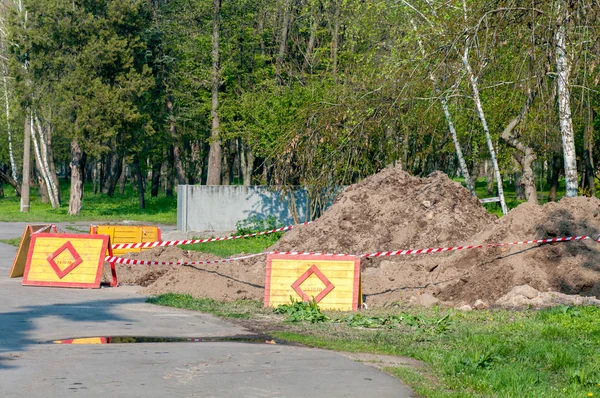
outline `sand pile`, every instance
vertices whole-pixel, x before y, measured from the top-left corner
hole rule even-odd
[[[279,251],[316,251],[359,254],[377,251],[505,242],[561,236],[600,234],[600,199],[581,197],[541,206],[522,204],[500,220],[489,214],[467,190],[438,171],[425,178],[413,177],[398,169],[390,168],[347,188],[318,221],[286,233],[270,250]],[[459,307],[470,306],[480,308],[503,304],[501,297],[510,293],[515,286],[526,285],[543,293],[548,291],[589,296],[600,296],[600,244],[592,241],[537,245],[524,245],[448,253],[366,259],[362,261],[363,290],[367,303],[373,306],[388,305],[398,301],[429,305],[437,303]],[[177,292],[228,300],[242,298],[263,299],[265,256],[238,262],[193,267],[117,266],[121,283],[136,283],[147,287],[144,292],[150,294]],[[173,248],[157,249],[130,256],[162,261],[215,260],[215,256]]]

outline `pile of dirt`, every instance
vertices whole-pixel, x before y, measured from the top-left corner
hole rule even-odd
[[[349,187],[339,195],[330,208],[316,222],[300,228],[296,228],[284,235],[271,249],[278,251],[314,251],[359,254],[381,251],[438,246],[450,246],[464,242],[495,220],[495,216],[489,214],[469,191],[440,172],[436,172],[425,178],[414,177],[398,168],[388,168]]]
[[[425,178],[414,177],[396,168],[389,168],[347,188],[317,222],[295,228],[283,236],[270,250],[277,251],[313,251],[358,254],[380,251],[520,241],[530,239],[582,235],[592,236],[600,233],[600,199],[580,197],[540,206],[522,204],[500,219],[489,214],[469,191],[439,171]],[[438,303],[455,307],[484,308],[495,305],[506,305],[500,298],[510,292],[515,286],[526,285],[541,292],[551,291],[588,296],[600,296],[600,243],[588,241],[535,245],[519,245],[431,254],[364,259],[361,263],[363,291],[367,303],[372,306],[382,306],[400,302],[429,305]],[[187,293],[197,296],[228,300],[244,298],[262,299],[264,292],[265,256],[242,261],[191,267],[117,266],[121,283],[136,283],[147,287],[144,292],[150,294],[170,292]],[[218,258],[210,255],[173,248],[156,249],[129,256],[161,261],[210,261]]]
[[[263,265],[256,264],[256,260],[250,264],[241,262],[189,265],[142,265],[116,264],[116,270],[120,284],[132,284],[146,287],[140,292],[150,295],[155,295],[167,293],[177,293],[190,294],[197,297],[209,297],[217,300],[262,299],[264,295],[264,286],[265,276],[263,255]],[[214,255],[195,251],[183,250],[178,247],[158,247],[138,253],[129,253],[122,256],[126,258],[167,262],[208,262],[223,259]],[[110,273],[109,266],[104,267],[104,280],[108,282]]]

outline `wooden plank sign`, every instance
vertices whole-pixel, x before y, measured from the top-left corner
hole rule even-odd
[[[112,225],[90,225],[90,234],[102,234],[110,236],[112,244],[139,243],[161,241],[161,231],[159,227],[155,226],[134,226]],[[133,252],[140,252],[143,250],[148,250],[150,249],[133,248],[131,249],[113,249],[113,256],[119,256],[126,253]]]
[[[13,263],[9,277],[14,278],[23,276],[27,260],[27,256],[29,251],[32,234],[47,231],[50,233],[57,233],[55,225],[27,225],[23,233],[16,256]]]
[[[355,256],[293,255],[269,254],[267,260],[264,306],[277,306],[290,303],[290,296],[296,299],[307,301],[314,299],[322,309],[350,311],[358,309],[362,304],[360,276],[360,260]]]
[[[91,288],[99,288],[102,276],[104,257],[110,243],[109,235],[61,234],[51,234],[41,233],[33,235],[28,256],[23,279],[23,286],[45,286]]]

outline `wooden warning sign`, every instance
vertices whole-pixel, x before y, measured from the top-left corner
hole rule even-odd
[[[362,303],[360,272],[360,260],[353,256],[332,256],[318,255],[313,256],[269,254],[267,260],[264,306],[276,306],[290,303],[290,296],[296,299],[307,301],[314,299],[322,309],[339,310],[357,310]]]
[[[23,276],[27,260],[27,256],[29,251],[32,233],[33,234],[45,232],[52,233],[57,233],[55,225],[27,225],[23,233],[16,256],[13,263],[9,277],[14,278]]]
[[[104,260],[104,256],[110,244],[109,235],[51,234],[42,233],[33,235],[28,256],[23,279],[23,285],[36,286],[50,286],[88,288],[99,288],[101,280]]]
[[[112,225],[90,225],[90,234],[102,234],[110,236],[112,244],[137,243],[161,241],[161,231],[159,227],[155,226],[134,226]],[[134,248],[132,249],[113,249],[113,255],[118,256],[130,252],[138,252],[149,249]]]

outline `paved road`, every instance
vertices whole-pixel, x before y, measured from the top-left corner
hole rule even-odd
[[[73,396],[98,397],[316,397],[412,397],[410,390],[396,379],[375,369],[328,351],[291,346],[232,342],[117,344],[101,345],[56,345],[43,343],[51,340],[97,336],[142,336],[219,337],[248,335],[248,331],[207,314],[148,305],[133,287],[106,288],[95,290],[30,287],[21,287],[21,280],[7,278],[17,249],[0,243],[0,397],[58,397]],[[0,240],[20,236],[25,223],[0,223]]]

